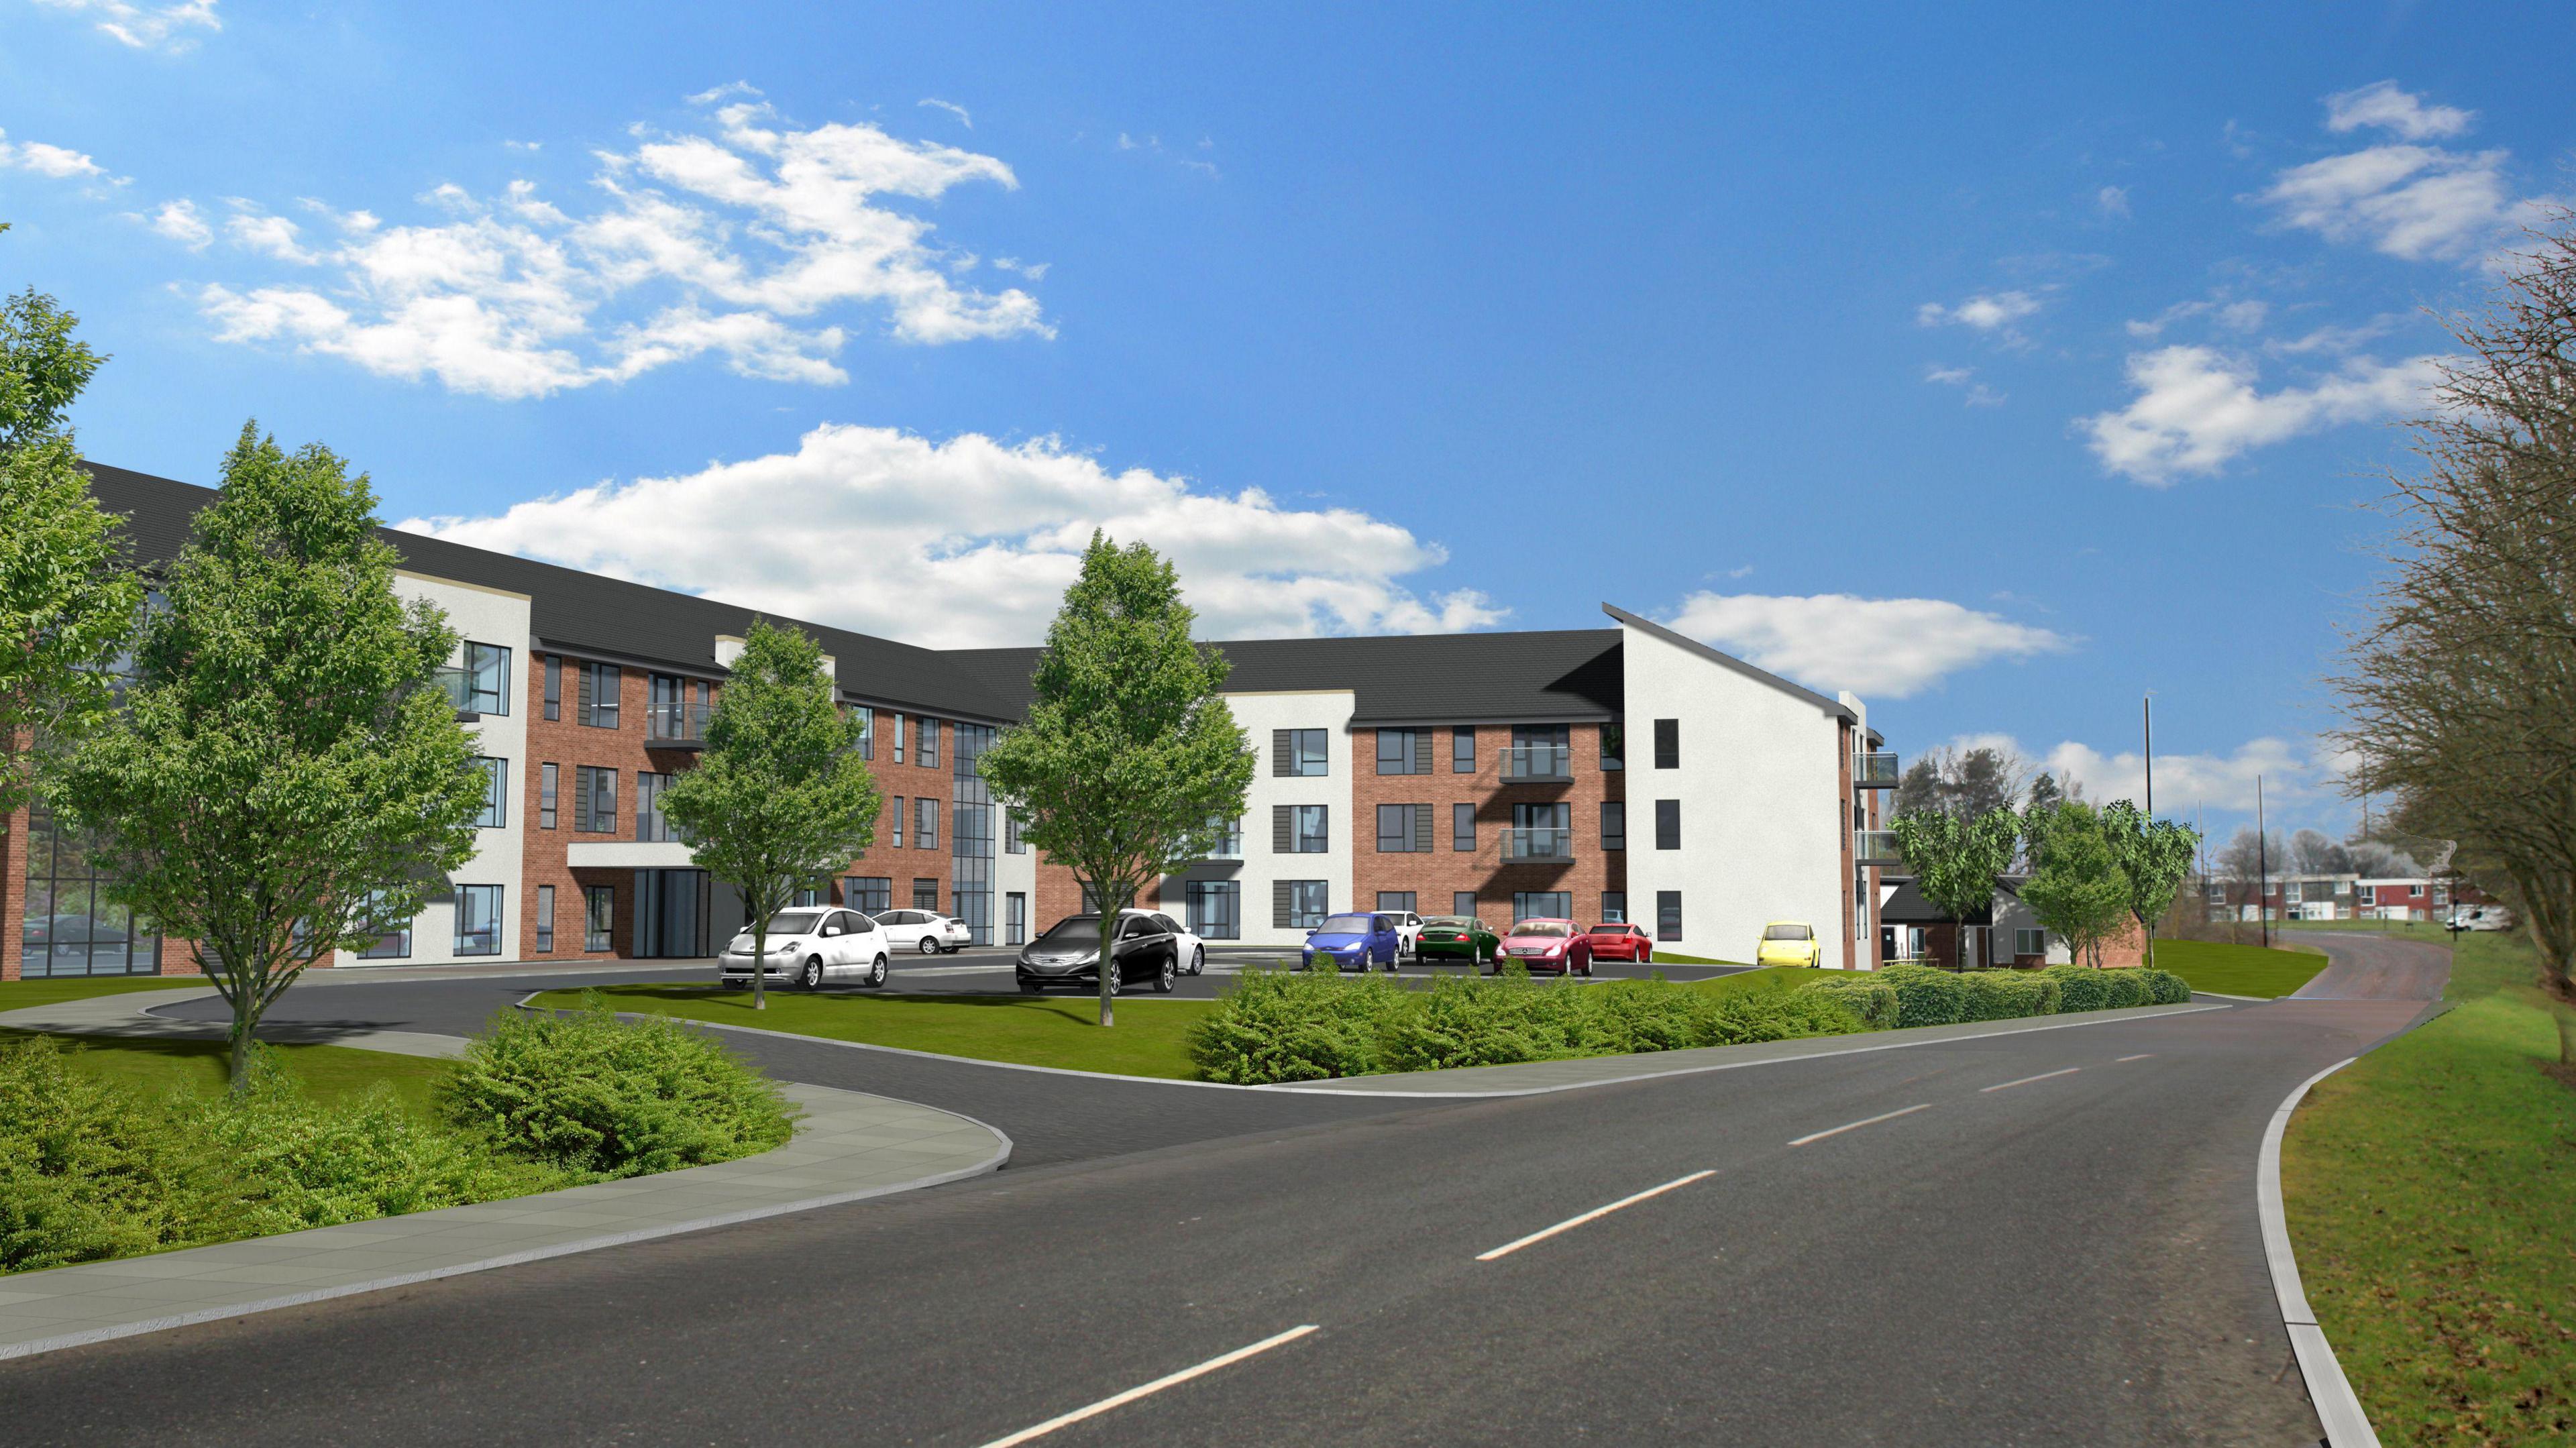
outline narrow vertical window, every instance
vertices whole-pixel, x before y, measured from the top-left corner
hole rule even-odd
[[[563,660],[561,656],[549,654],[544,658],[543,717],[549,721],[559,721],[561,717]]]
[[[1667,799],[1655,801],[1655,848],[1659,850],[1680,850],[1681,844],[1680,801]]]
[[[1471,803],[1457,803],[1452,806],[1453,836],[1453,852],[1472,852],[1477,848],[1476,839],[1476,806]]]
[[[558,813],[559,764],[554,763],[542,763],[541,768],[539,811],[541,828],[550,830],[558,827]]]
[[[892,837],[891,847],[897,849],[904,848],[905,814],[905,796],[891,796]]]
[[[555,886],[549,884],[537,886],[534,953],[550,953],[554,950],[555,908]]]
[[[473,823],[480,828],[506,828],[506,807],[508,760],[481,756],[476,761],[484,776],[485,795],[482,807]]]
[[[897,713],[890,717],[892,752],[892,763],[901,764],[906,761],[905,716]]]
[[[1678,769],[1678,719],[1658,719],[1653,722],[1654,767],[1658,769]]]
[[[1606,723],[1600,726],[1600,768],[1604,771],[1615,771],[1624,770],[1624,726],[1617,723]]]
[[[916,847],[926,851],[938,848],[939,814],[939,801],[931,796],[916,797]]]
[[[1473,774],[1477,772],[1476,748],[1476,731],[1471,727],[1456,727],[1451,732],[1452,772],[1459,774]]]
[[[1657,939],[1667,941],[1679,940],[1682,936],[1682,899],[1680,891],[1658,891],[1656,897],[1657,921]]]
[[[615,912],[615,890],[611,885],[583,886],[584,902],[584,951],[589,952],[607,952],[613,949],[613,932]]]
[[[933,718],[922,718],[919,722],[919,733],[918,766],[934,769],[939,764],[941,723]]]
[[[1601,845],[1604,850],[1625,850],[1625,801],[1611,800],[1600,803],[1600,816]]]
[[[498,885],[458,885],[455,889],[453,954],[458,957],[498,956],[501,952],[501,913],[504,887]]]

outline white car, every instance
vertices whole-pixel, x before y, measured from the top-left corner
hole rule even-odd
[[[1396,925],[1399,938],[1399,957],[1418,957],[1419,938],[1423,927],[1423,918],[1415,911],[1380,911],[1374,912],[1385,916]]]
[[[818,989],[829,980],[854,979],[868,985],[882,985],[887,978],[889,947],[885,934],[869,916],[854,910],[829,907],[798,907],[776,913],[769,921],[766,934],[767,958],[758,962],[763,977],[792,983],[806,989]],[[727,985],[748,985],[754,966],[755,937],[748,929],[731,939],[720,958],[720,982]]]
[[[910,949],[924,955],[955,952],[971,943],[971,929],[965,923],[925,909],[891,909],[876,913],[875,922],[884,933],[891,949]]]
[[[1203,973],[1205,966],[1205,953],[1203,941],[1173,916],[1157,912],[1153,916],[1159,924],[1168,929],[1174,939],[1174,956],[1181,974],[1195,976]]]

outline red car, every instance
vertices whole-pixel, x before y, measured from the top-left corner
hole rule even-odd
[[[1517,960],[1529,971],[1554,971],[1570,976],[1577,973],[1587,976],[1592,975],[1592,951],[1588,937],[1576,923],[1567,919],[1531,918],[1514,923],[1505,935],[1494,965],[1494,973],[1500,975],[1507,961]]]
[[[1621,960],[1651,964],[1652,954],[1651,941],[1641,927],[1634,924],[1613,922],[1594,925],[1585,937],[1593,960]]]

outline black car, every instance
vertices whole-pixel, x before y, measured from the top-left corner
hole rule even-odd
[[[1035,994],[1051,987],[1079,986],[1095,992],[1098,988],[1102,916],[1095,912],[1066,917],[1021,950],[1015,970],[1022,993]],[[1177,939],[1168,926],[1150,911],[1124,911],[1112,954],[1118,966],[1112,992],[1130,985],[1148,984],[1159,993],[1171,993],[1184,964],[1178,958]]]

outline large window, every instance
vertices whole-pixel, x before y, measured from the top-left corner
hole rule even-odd
[[[1508,857],[1514,859],[1548,861],[1572,859],[1571,803],[1559,801],[1544,803],[1517,803],[1512,806],[1513,818],[1511,835],[1508,841]]]
[[[1624,892],[1604,891],[1601,896],[1601,918],[1605,923],[1624,923],[1627,918]]]
[[[590,833],[615,833],[617,829],[618,807],[618,770],[587,765],[576,767],[574,831]]]
[[[843,879],[842,905],[872,915],[880,914],[892,908],[892,879],[888,877],[850,876]]]
[[[2033,956],[2044,957],[2047,951],[2047,934],[2044,929],[2016,928],[2014,932],[2014,949],[2016,956]]]
[[[683,742],[702,740],[712,706],[710,682],[656,673],[648,675],[647,739]]]
[[[1274,882],[1274,925],[1278,928],[1310,930],[1320,925],[1329,912],[1327,906],[1327,882],[1319,880],[1281,880]]]
[[[503,886],[496,885],[458,885],[455,892],[453,954],[458,957],[498,956],[502,950],[501,914],[503,903]]]
[[[1382,729],[1376,731],[1377,755],[1377,773],[1384,775],[1429,774],[1432,770],[1432,730],[1426,728]]]
[[[462,658],[467,690],[465,709],[478,714],[506,716],[509,712],[511,651],[508,647],[468,641],[462,645]]]
[[[1241,825],[1240,817],[1210,816],[1207,825],[1207,832],[1199,857],[1211,860],[1236,860],[1242,858]]]
[[[676,842],[680,837],[661,811],[662,796],[676,776],[667,774],[639,771],[636,777],[635,839],[640,842]]]
[[[620,701],[622,678],[620,667],[614,664],[583,663],[578,666],[580,670],[579,722],[587,726],[614,730],[620,728]]]
[[[91,864],[82,839],[39,806],[28,813],[21,969],[27,977],[159,974],[160,940],[150,927],[102,897],[107,881]]]
[[[1402,853],[1429,852],[1432,848],[1432,807],[1427,804],[1382,804],[1376,807],[1378,851],[1382,853]]]
[[[1605,850],[1625,850],[1625,801],[1610,800],[1601,802],[1600,809],[1601,846]]]
[[[542,763],[541,768],[539,811],[541,828],[551,830],[557,827],[558,815],[559,766],[555,763]]]
[[[1681,846],[1680,801],[1665,799],[1655,801],[1655,848],[1659,850],[1679,850]]]
[[[1280,777],[1325,776],[1329,773],[1328,731],[1321,729],[1283,730],[1273,730],[1273,774]]]
[[[554,950],[556,887],[548,884],[537,886],[534,953],[550,953]]]
[[[1414,913],[1417,909],[1417,893],[1412,891],[1379,891],[1376,897],[1376,910],[1380,912],[1401,913]]]
[[[1185,888],[1186,913],[1190,931],[1206,939],[1239,939],[1241,934],[1239,882],[1230,880],[1187,882]]]
[[[474,823],[479,828],[502,828],[506,826],[508,762],[505,758],[479,757],[476,762],[485,774],[485,799]]]
[[[1570,919],[1572,915],[1572,894],[1565,891],[1524,891],[1514,893],[1513,916],[1515,922],[1532,918],[1557,918]]]
[[[914,909],[936,913],[939,905],[939,881],[934,878],[917,877],[913,881],[912,905]]]
[[[1658,719],[1653,722],[1654,767],[1658,769],[1678,769],[1678,719]]]
[[[1506,773],[1510,777],[1557,778],[1570,776],[1572,771],[1572,750],[1569,725],[1514,725]]]
[[[1473,852],[1477,847],[1477,807],[1471,803],[1459,803],[1452,806],[1453,852]]]
[[[1616,723],[1608,723],[1600,726],[1600,768],[1605,771],[1624,770],[1624,726]]]
[[[407,959],[411,953],[411,930],[409,921],[396,922],[370,919],[367,924],[379,932],[372,942],[358,953],[360,960]]]
[[[980,770],[980,756],[996,742],[994,727],[961,723],[952,725],[951,915],[967,925],[971,942],[980,946],[993,944],[992,865],[995,803]]]
[[[1451,730],[1451,767],[1454,774],[1473,774],[1477,772],[1476,743],[1476,732],[1473,727],[1461,726]]]
[[[1676,941],[1682,938],[1682,897],[1680,891],[1657,891],[1656,896],[1656,922],[1657,940]]]
[[[613,929],[615,909],[615,892],[612,886],[592,885],[583,887],[584,901],[584,951],[589,952],[607,952],[613,949]]]
[[[1478,895],[1472,891],[1453,892],[1453,906],[1452,913],[1462,917],[1473,918],[1477,916]]]
[[[1021,824],[1017,814],[1004,811],[1004,852],[1015,855],[1027,853],[1027,845],[1021,834]],[[1236,837],[1236,849],[1239,854],[1239,825]]]
[[[1321,805],[1282,805],[1274,807],[1273,836],[1274,853],[1327,853],[1329,848],[1328,807]]]

